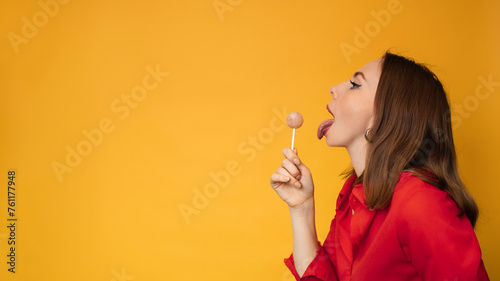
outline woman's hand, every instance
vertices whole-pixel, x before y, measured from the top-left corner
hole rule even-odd
[[[290,208],[300,208],[307,202],[313,200],[313,192],[314,188],[312,178],[310,171],[300,160],[296,152],[289,148],[286,148],[282,151],[285,158],[282,162],[281,165],[271,177],[270,182],[271,186],[276,192],[282,200],[286,202]]]

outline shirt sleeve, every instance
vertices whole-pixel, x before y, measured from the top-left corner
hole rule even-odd
[[[456,204],[446,192],[424,184],[409,195],[399,211],[397,223],[399,239],[405,255],[412,263],[423,280],[457,280],[478,281],[489,280],[482,261],[480,247],[472,226],[466,215],[458,216],[459,210]]]
[[[289,258],[285,259],[285,263],[297,281],[307,280],[308,281],[338,281],[332,265],[330,261],[329,257],[321,243],[319,243],[319,248],[317,253],[314,259],[309,265],[301,278],[296,271],[296,269],[294,264],[293,253]]]
[[[293,253],[289,258],[285,259],[285,264],[289,269],[294,276],[296,280],[319,281],[336,281],[338,280],[332,261],[335,255],[335,242],[334,244],[335,236],[335,228],[336,222],[335,217],[331,223],[329,232],[323,246],[319,241],[318,244],[318,251],[315,257],[306,270],[301,278],[298,274],[294,264]]]

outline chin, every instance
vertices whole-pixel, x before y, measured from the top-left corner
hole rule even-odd
[[[340,140],[330,137],[326,137],[325,135],[326,139],[326,144],[330,147],[345,147],[345,146]]]
[[[348,134],[343,134],[333,131],[329,131],[325,136],[324,135],[326,144],[330,147],[347,147],[352,141],[351,135],[349,131]]]

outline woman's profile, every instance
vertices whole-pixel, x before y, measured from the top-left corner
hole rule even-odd
[[[284,261],[297,280],[385,280],[403,280],[407,281],[428,280],[452,281],[463,280],[489,280],[481,256],[480,247],[474,231],[478,209],[458,174],[449,107],[446,93],[437,76],[425,66],[405,57],[387,52],[381,58],[368,63],[352,75],[351,79],[332,87],[330,92],[332,97],[326,108],[333,118],[322,122],[318,129],[318,139],[324,137],[329,147],[345,147],[350,157],[353,169],[345,173],[346,181],[337,198],[336,213],[326,240],[322,244],[318,241],[315,224],[314,187],[311,172],[299,158],[295,150],[287,148],[283,150],[285,158],[270,180],[272,188],[288,206],[292,222],[293,240],[293,255]]]

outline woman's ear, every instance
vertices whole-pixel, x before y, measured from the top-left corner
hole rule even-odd
[[[369,120],[367,128],[366,128],[367,130],[373,128],[375,120],[374,120],[375,118],[373,113],[371,117]]]

